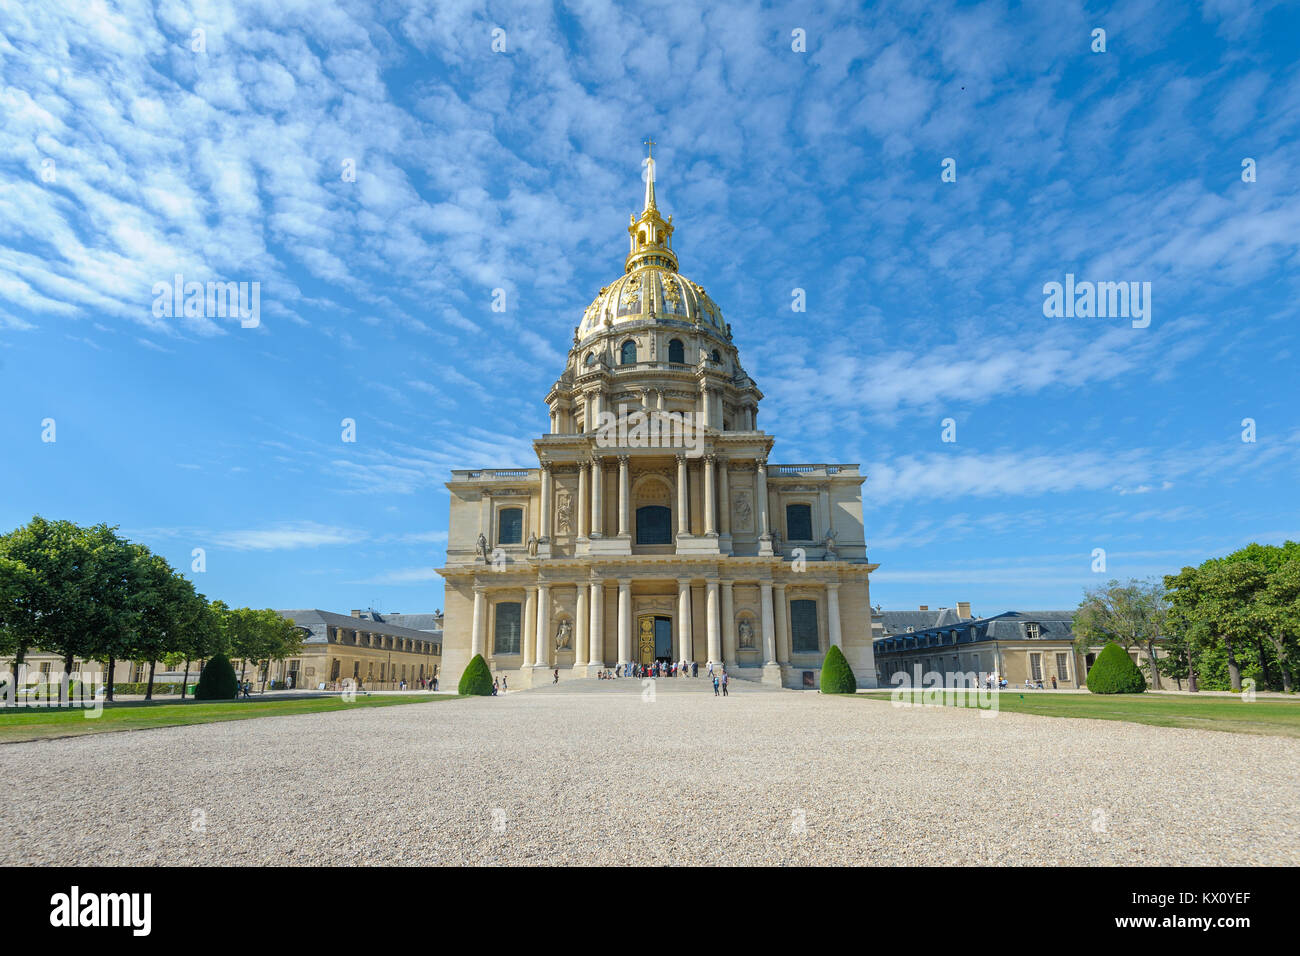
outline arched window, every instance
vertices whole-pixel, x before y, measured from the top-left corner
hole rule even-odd
[[[626,365],[631,364],[635,364],[637,359],[635,341],[629,340],[622,344],[620,354],[620,364]]]
[[[788,541],[811,541],[813,537],[811,511],[811,506],[807,504],[791,504],[786,506],[786,528]]]
[[[497,543],[502,545],[509,544],[522,544],[522,508],[504,508],[498,514],[498,526]]]
[[[820,651],[816,601],[807,599],[800,599],[790,601],[790,614],[792,645],[792,653],[816,653]]]
[[[722,360],[719,350],[714,349],[711,355],[712,361],[718,364],[721,364]]]
[[[674,339],[669,342],[668,357],[670,363],[684,364],[685,360],[683,343],[678,339]]]
[[[589,352],[585,359],[585,365],[590,366],[594,365],[596,361],[596,356],[595,352]]]
[[[670,507],[651,505],[636,508],[636,543],[641,545],[672,544],[671,514]]]
[[[495,605],[494,648],[495,656],[520,654],[521,618],[521,605],[517,602],[502,602]]]

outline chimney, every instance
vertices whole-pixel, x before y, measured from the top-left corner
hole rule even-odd
[[[929,609],[928,605],[920,605],[919,608],[920,611],[928,611]]]
[[[970,602],[959,601],[957,604],[957,612],[960,619],[969,619],[972,617],[971,612],[971,606]]]
[[[360,618],[362,613],[361,609],[351,609],[351,616],[355,618]]]

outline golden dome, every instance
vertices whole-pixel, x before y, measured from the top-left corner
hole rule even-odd
[[[676,320],[708,326],[720,334],[725,333],[725,324],[720,310],[701,286],[669,268],[643,264],[603,288],[586,310],[579,328],[580,338],[605,326],[643,320]]]
[[[675,320],[705,326],[725,337],[726,326],[720,310],[700,285],[679,274],[677,259],[672,246],[673,225],[671,216],[664,220],[658,210],[655,193],[655,164],[652,154],[644,161],[646,183],[643,209],[639,217],[632,216],[628,227],[630,251],[625,262],[625,274],[602,289],[586,310],[578,330],[579,338],[619,323],[646,320]]]

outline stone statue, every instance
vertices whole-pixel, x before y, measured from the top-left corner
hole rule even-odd
[[[743,618],[739,625],[739,646],[742,648],[754,648],[754,635],[753,628],[748,618]]]
[[[570,645],[572,634],[572,623],[567,617],[560,621],[555,637],[555,645],[558,650],[567,649]]]
[[[535,532],[531,532],[526,545],[527,553],[531,556],[537,556],[538,550],[538,538]]]
[[[734,512],[737,527],[741,530],[748,530],[750,526],[750,520],[752,516],[752,510],[749,500],[748,495],[742,492],[737,494],[734,503]]]
[[[771,538],[773,553],[775,555],[782,555],[782,541],[780,531],[774,530],[771,534]]]
[[[482,558],[485,562],[488,557],[488,545],[487,540],[484,534],[480,533],[478,536],[475,547],[475,554],[477,558]]]
[[[825,537],[824,544],[825,549],[824,560],[835,560],[837,556],[836,553],[836,543],[837,534],[833,528],[828,528]]]

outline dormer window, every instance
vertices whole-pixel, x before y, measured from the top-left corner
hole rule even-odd
[[[1036,640],[1040,638],[1040,628],[1038,623],[1031,622],[1024,624],[1025,628],[1026,638],[1030,640]]]

